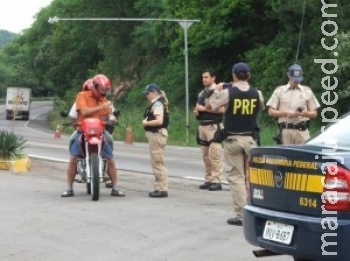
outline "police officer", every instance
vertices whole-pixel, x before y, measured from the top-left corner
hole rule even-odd
[[[169,118],[168,101],[164,92],[160,90],[159,86],[153,83],[146,86],[144,93],[151,104],[145,111],[142,123],[146,132],[146,137],[148,141],[149,145],[152,166],[154,177],[155,175],[154,191],[149,193],[149,197],[156,198],[168,197],[168,178],[167,169],[164,162],[164,150],[167,144],[168,134],[167,128],[169,123]]]
[[[250,78],[250,67],[244,63],[238,63],[233,66],[232,72],[233,82],[229,84],[225,84],[221,83],[216,86],[216,90],[212,96],[206,104],[207,108],[215,111],[221,106],[225,105],[226,109],[224,116],[224,126],[227,137],[224,143],[224,151],[227,177],[230,187],[233,200],[233,204],[236,217],[227,219],[228,224],[242,226],[242,211],[246,201],[245,175],[246,171],[246,161],[251,149],[257,145],[253,137],[253,132],[257,125],[257,120],[258,112],[264,108],[263,96],[261,92],[250,86],[248,82]]]
[[[278,119],[281,136],[283,144],[303,144],[310,136],[308,128],[309,128],[309,119],[317,117],[317,110],[320,106],[320,105],[313,92],[309,87],[301,85],[300,83],[303,79],[303,74],[302,67],[297,64],[293,64],[289,69],[287,73],[289,80],[288,84],[277,87],[268,101],[266,105],[269,107],[268,114],[273,117]]]
[[[197,142],[201,147],[205,171],[205,182],[198,187],[201,189],[208,189],[211,191],[223,190],[221,183],[223,167],[222,152],[222,148],[221,141],[215,140],[215,134],[218,129],[222,128],[223,110],[220,113],[208,111],[205,107],[205,102],[211,95],[215,89],[215,83],[216,77],[214,71],[210,69],[204,69],[202,72],[202,81],[205,89],[199,93],[196,106],[193,112],[199,122],[197,133]]]

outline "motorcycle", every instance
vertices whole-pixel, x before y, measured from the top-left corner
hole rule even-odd
[[[92,200],[96,201],[99,199],[100,183],[104,183],[109,180],[107,163],[105,158],[102,157],[102,154],[106,140],[104,133],[104,130],[106,125],[110,126],[109,130],[111,130],[111,126],[118,125],[109,121],[103,123],[100,119],[90,118],[86,118],[80,125],[81,129],[83,133],[79,140],[80,151],[82,152],[82,157],[77,158],[77,172],[81,177],[82,183],[85,182],[86,184],[87,193],[92,196]],[[73,126],[75,127],[79,124],[72,122],[64,123],[63,126]],[[113,111],[113,116],[116,118],[120,115],[120,110]],[[61,117],[68,117],[68,112],[62,110]]]

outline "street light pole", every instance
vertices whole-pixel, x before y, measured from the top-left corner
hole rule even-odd
[[[185,78],[186,102],[186,143],[190,142],[189,141],[189,94],[188,67],[188,41],[187,30],[193,23],[194,22],[185,21],[183,22],[179,22],[179,23],[184,30],[184,46],[185,66]]]
[[[185,99],[186,107],[186,143],[188,143],[189,139],[189,84],[188,80],[189,76],[188,69],[188,37],[187,32],[189,27],[195,22],[200,22],[200,20],[176,19],[151,18],[60,18],[56,16],[54,17],[50,17],[48,21],[50,23],[54,23],[60,21],[157,21],[172,22],[176,22],[180,24],[184,31],[184,45],[185,67],[185,91],[186,95]]]

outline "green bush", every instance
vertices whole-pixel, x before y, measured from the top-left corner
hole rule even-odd
[[[12,160],[22,158],[24,154],[23,155],[23,150],[25,147],[26,141],[22,136],[16,135],[16,134],[12,132],[8,132],[7,130],[3,130],[1,131],[0,132],[0,159],[3,160]]]

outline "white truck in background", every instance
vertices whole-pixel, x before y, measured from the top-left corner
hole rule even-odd
[[[31,90],[30,88],[18,87],[9,87],[7,88],[6,109],[6,120],[19,119],[25,120],[29,120],[30,109],[31,99]]]

